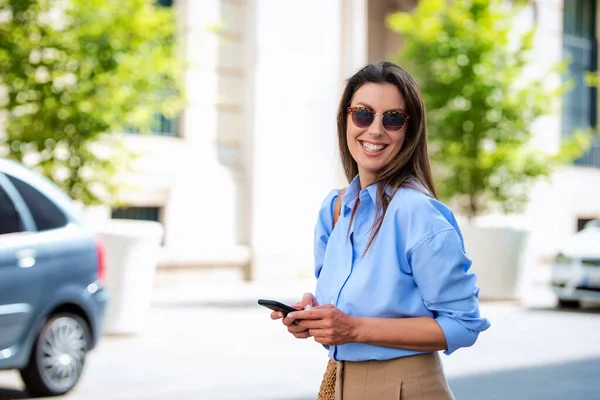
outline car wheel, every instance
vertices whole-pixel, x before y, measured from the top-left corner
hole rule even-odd
[[[89,348],[90,336],[88,325],[82,318],[77,315],[69,313],[61,313],[51,317],[45,325],[37,339],[28,364],[25,368],[20,371],[23,380],[30,395],[37,396],[53,396],[65,394],[75,386],[82,373],[86,354]]]
[[[573,309],[581,307],[580,306],[580,302],[579,300],[575,300],[559,299],[558,302],[558,306],[561,308],[569,308]]]

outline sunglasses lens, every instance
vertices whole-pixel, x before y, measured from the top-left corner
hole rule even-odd
[[[374,119],[374,115],[372,111],[364,109],[359,109],[352,112],[352,119],[354,124],[359,127],[363,128],[367,127],[371,125]]]
[[[396,113],[388,113],[384,114],[382,123],[385,129],[391,131],[398,131],[402,129],[406,122],[406,118],[402,114]]]

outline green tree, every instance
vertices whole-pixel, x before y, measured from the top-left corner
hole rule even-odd
[[[522,7],[517,3],[510,4],[500,0],[420,0],[416,9],[410,13],[393,13],[388,20],[389,27],[403,37],[403,46],[397,56],[398,63],[406,65],[419,82],[427,109],[427,120],[431,154],[441,197],[456,202],[461,211],[471,220],[495,203],[505,212],[518,211],[527,202],[529,186],[538,178],[549,176],[553,167],[581,155],[589,143],[589,135],[576,133],[570,141],[563,141],[560,151],[553,154],[543,152],[532,146],[532,124],[540,117],[553,113],[565,85],[553,88],[548,85],[549,74],[558,72],[558,68],[535,74],[535,78],[527,79],[527,69],[530,61],[534,30],[520,34],[513,29],[514,16]]]
[[[130,155],[111,132],[132,128],[149,132],[153,114],[158,112],[168,117],[174,117],[180,108],[179,69],[174,52],[175,21],[172,8],[157,6],[153,0],[0,0],[0,143],[9,157],[32,166],[57,183],[73,198],[87,205],[113,202],[116,188],[115,173],[127,167]]]

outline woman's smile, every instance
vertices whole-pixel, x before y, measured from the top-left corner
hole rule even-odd
[[[380,155],[383,151],[389,145],[382,143],[378,143],[370,141],[364,141],[358,140],[366,154],[369,156],[375,156]]]

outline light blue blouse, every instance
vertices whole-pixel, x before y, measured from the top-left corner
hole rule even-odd
[[[341,214],[333,230],[334,204],[341,190],[333,190],[323,202],[315,229],[316,297],[319,304],[332,304],[351,316],[394,318],[429,316],[435,319],[445,334],[448,348],[444,353],[449,354],[461,347],[472,346],[480,333],[491,325],[487,319],[480,317],[476,276],[468,271],[472,262],[466,253],[460,229],[450,209],[440,202],[415,189],[401,188],[393,195],[379,232],[366,255],[362,256],[369,240],[375,216],[377,184],[373,184],[361,190],[358,175],[351,183],[342,199]],[[349,343],[342,345],[329,347],[329,357],[337,361],[385,360],[422,353],[417,351],[376,346],[363,343]],[[351,226],[349,226],[351,214],[358,197],[360,204]]]

